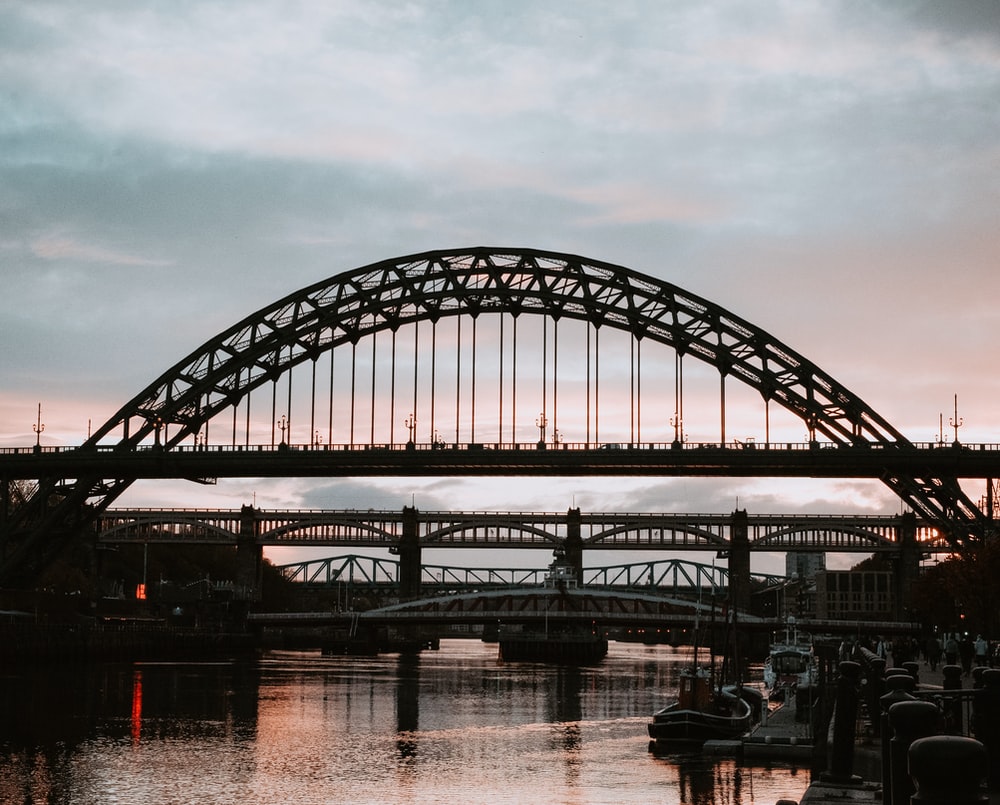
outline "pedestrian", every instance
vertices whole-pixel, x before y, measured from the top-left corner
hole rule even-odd
[[[988,654],[989,647],[988,643],[981,634],[978,634],[974,644],[975,665],[978,667],[982,667],[987,666]]]
[[[887,647],[885,642],[880,635],[877,639],[875,651],[876,655],[883,660],[887,660]]]
[[[975,647],[972,638],[967,632],[959,643],[959,653],[963,674],[967,677],[971,675],[972,663],[975,651]]]
[[[953,633],[949,633],[944,646],[946,665],[956,665],[958,661],[959,651],[959,645],[958,641]]]
[[[932,671],[936,671],[938,663],[940,659],[942,651],[942,647],[939,639],[933,635],[929,635],[925,642],[925,657]]]

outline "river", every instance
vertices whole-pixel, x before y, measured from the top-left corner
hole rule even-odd
[[[653,755],[647,749],[646,724],[651,713],[675,693],[678,669],[690,660],[689,649],[612,642],[605,661],[587,669],[498,662],[496,644],[444,639],[439,651],[372,657],[323,657],[317,652],[274,652],[239,663],[138,663],[0,670],[0,803],[62,805],[256,803],[391,803],[395,805],[442,803],[623,804],[734,805],[800,798],[809,782],[810,771],[778,763],[742,767],[730,759],[705,759],[698,755]]]

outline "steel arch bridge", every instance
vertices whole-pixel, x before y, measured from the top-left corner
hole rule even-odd
[[[413,326],[413,405],[405,405],[409,443],[415,440],[418,387],[419,324],[430,325],[430,386],[434,388],[437,327],[447,319],[457,321],[457,361],[452,374],[471,373],[471,397],[476,400],[476,330],[488,314],[500,315],[499,362],[501,376],[507,359],[513,367],[510,396],[500,392],[496,431],[501,442],[505,415],[516,422],[517,328],[523,317],[541,320],[542,390],[538,426],[543,446],[548,424],[557,438],[559,323],[578,322],[585,325],[588,348],[586,443],[599,443],[597,382],[591,417],[590,336],[597,342],[603,329],[628,337],[630,365],[641,365],[641,344],[649,342],[672,348],[675,356],[675,402],[672,420],[676,444],[683,444],[683,362],[687,357],[713,368],[721,377],[722,440],[725,444],[725,387],[730,377],[758,392],[767,407],[773,402],[803,422],[811,442],[825,441],[834,446],[906,448],[914,446],[861,398],[781,341],[718,305],[666,282],[624,267],[573,255],[539,250],[481,247],[427,252],[388,260],[351,270],[297,291],[235,324],[174,365],[123,406],[82,445],[81,452],[104,450],[120,456],[137,451],[152,438],[158,451],[179,451],[186,439],[207,445],[209,422],[229,430],[227,414],[232,413],[232,442],[237,443],[242,412],[247,447],[260,424],[251,418],[251,393],[270,388],[270,439],[280,428],[282,444],[301,419],[309,420],[308,443],[321,438],[316,425],[317,361],[330,354],[330,438],[333,434],[334,349],[344,346],[350,353],[350,443],[354,445],[360,413],[356,411],[359,344],[371,345],[371,426],[368,443],[376,443],[376,397],[385,397],[388,383],[390,431],[380,441],[392,444],[396,419],[396,333]],[[80,533],[136,479],[122,471],[110,476],[86,462],[72,476],[44,476],[33,499],[6,517],[5,529],[17,545],[0,566],[0,584],[50,552],[62,537]],[[956,548],[983,537],[991,526],[983,513],[963,492],[955,475],[918,464],[907,470],[889,464],[881,479],[920,516],[939,524]],[[309,415],[292,414],[293,369],[310,367],[313,406]],[[376,394],[376,344],[391,338],[392,376]],[[456,443],[460,420],[476,445],[476,411],[459,415],[462,395],[456,378]],[[630,402],[631,443],[642,417]],[[279,380],[287,379],[287,406],[278,407]],[[432,390],[430,406],[431,440],[438,443]],[[630,393],[634,395],[642,379],[632,373]],[[596,348],[592,371],[599,376],[600,350]],[[462,321],[472,330],[462,344]],[[513,353],[505,358],[504,346],[509,340]],[[514,335],[503,335],[507,319]]]

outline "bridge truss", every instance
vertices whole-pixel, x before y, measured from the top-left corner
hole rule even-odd
[[[0,524],[7,549],[0,565],[0,584],[44,562],[64,540],[82,532],[138,477],[208,478],[205,461],[158,461],[155,473],[139,464],[110,460],[137,454],[150,444],[159,453],[183,458],[181,447],[307,445],[393,445],[423,441],[433,445],[523,444],[526,432],[538,431],[538,447],[560,444],[564,430],[573,430],[584,445],[642,444],[654,416],[661,436],[672,428],[672,443],[683,448],[691,421],[684,416],[685,365],[691,361],[715,371],[719,380],[719,445],[726,445],[726,380],[734,380],[758,392],[765,410],[765,444],[770,442],[770,406],[776,405],[801,422],[812,445],[911,449],[911,443],[858,396],[773,336],[719,306],[667,282],[615,265],[567,254],[523,249],[478,248],[427,252],[364,266],[306,287],[243,319],[167,370],[95,431],[69,463],[39,463],[38,489],[29,502],[13,511],[5,504]],[[954,472],[913,457],[903,464],[886,460],[880,478],[920,517],[935,524],[955,548],[973,544],[993,531],[993,521],[965,495]],[[643,390],[668,373],[650,362],[648,345],[666,347],[673,356],[673,406],[643,407]],[[614,395],[600,382],[609,368],[628,367],[622,406],[622,377],[616,377]],[[533,396],[520,390],[528,373],[525,343],[539,379]],[[6,490],[15,474],[0,459],[0,477]],[[535,459],[525,471],[553,472],[552,458],[547,466]],[[478,472],[503,475],[507,467],[479,465]],[[422,472],[440,475],[445,467],[430,461]],[[367,465],[372,475],[387,469],[377,463]],[[624,351],[609,359],[609,342]],[[554,471],[574,474],[570,462]],[[445,346],[452,358],[438,357]]]
[[[690,597],[703,591],[707,601],[711,595],[723,598],[728,587],[728,571],[726,567],[682,560],[674,558],[601,567],[584,567],[583,572],[583,586],[587,588],[644,590],[654,590],[661,595]],[[394,590],[398,588],[400,577],[400,564],[397,560],[359,555],[346,555],[306,561],[279,566],[278,570],[290,581],[317,587],[336,587],[349,584],[353,589]],[[431,593],[470,589],[543,587],[548,569],[524,568],[478,568],[444,565],[422,564],[421,590]],[[751,583],[763,589],[784,585],[788,579],[772,574],[751,574]]]

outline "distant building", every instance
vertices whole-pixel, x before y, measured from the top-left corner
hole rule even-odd
[[[823,571],[816,574],[815,583],[814,616],[819,619],[870,621],[889,621],[894,619],[893,573],[885,571]]]
[[[787,552],[785,556],[786,562],[785,576],[805,582],[810,581],[820,572],[825,570],[826,553],[821,552]]]

